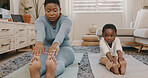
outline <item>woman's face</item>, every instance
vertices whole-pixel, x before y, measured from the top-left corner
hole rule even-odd
[[[105,40],[108,44],[112,44],[112,43],[115,39],[116,35],[115,31],[112,29],[105,29],[104,34],[103,32],[103,36]]]
[[[49,21],[54,22],[58,19],[61,11],[61,7],[60,9],[59,6],[57,4],[53,3],[48,3],[47,5],[46,3],[45,10],[45,14]]]

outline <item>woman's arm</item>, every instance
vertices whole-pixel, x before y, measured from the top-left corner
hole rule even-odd
[[[44,23],[43,23],[41,18],[40,18],[36,20],[35,25],[36,39],[37,43],[38,41],[43,43],[43,42],[45,39],[45,28]]]
[[[61,27],[59,30],[59,32],[57,34],[53,43],[58,42],[58,43],[60,46],[63,41],[66,35],[67,36],[68,35],[70,31],[72,26],[72,22],[69,18],[65,18],[62,22]]]
[[[41,53],[45,53],[45,49],[43,43],[43,42],[45,38],[45,28],[44,24],[40,18],[36,20],[35,25],[36,39],[35,47],[33,48],[32,55],[35,55],[33,54],[37,55],[41,55]]]

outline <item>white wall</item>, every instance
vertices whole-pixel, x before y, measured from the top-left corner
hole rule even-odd
[[[91,24],[95,24],[96,25],[100,28],[102,28],[104,24],[111,23],[115,24],[117,27],[118,28],[122,28],[122,19],[121,21],[122,17],[122,14],[120,13],[94,13],[92,14],[73,14],[73,18],[72,16],[73,22],[73,38],[74,36],[73,40],[82,40],[82,37],[87,33],[89,33],[89,27]]]

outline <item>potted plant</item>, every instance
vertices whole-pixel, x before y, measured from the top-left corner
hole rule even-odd
[[[41,10],[43,6],[43,3],[41,3],[41,0],[31,0],[31,2],[33,5],[32,6],[34,7],[27,7],[22,3],[20,4],[24,7],[24,11],[25,15],[29,13],[30,13],[32,17],[36,20],[39,16]],[[28,0],[24,0],[27,2],[30,4],[30,1]],[[40,6],[40,4],[41,4],[41,5]],[[32,8],[33,8],[33,9],[32,10]]]
[[[22,3],[20,4],[23,6],[24,10],[23,18],[25,23],[30,23],[31,19],[31,15],[29,13],[29,9],[33,8],[31,7],[27,7]]]

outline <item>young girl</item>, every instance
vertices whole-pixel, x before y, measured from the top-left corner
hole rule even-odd
[[[123,51],[122,50],[121,44],[119,38],[117,36],[117,32],[116,27],[112,24],[107,24],[103,27],[102,31],[102,35],[103,37],[100,41],[100,49],[101,53],[100,57],[99,61],[100,59],[100,64],[101,64],[105,65],[107,69],[115,74],[119,74],[120,73],[122,75],[124,75],[126,71],[126,66],[127,64],[122,54]]]
[[[69,39],[69,35],[68,35],[71,29],[72,25],[72,21],[66,16],[61,13],[60,3],[59,0],[45,0],[44,4],[45,14],[45,15],[38,18],[35,23],[36,39],[35,47],[34,48],[31,54],[35,56],[31,59],[30,67],[29,67],[31,78],[38,78],[46,72],[46,78],[53,78],[63,73],[66,66],[67,66],[73,63],[75,58],[74,56],[74,52],[71,46],[70,47]]]

